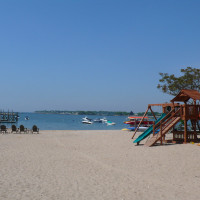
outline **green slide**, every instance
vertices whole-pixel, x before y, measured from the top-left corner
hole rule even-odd
[[[151,126],[140,135],[133,143],[137,143],[141,141],[151,134],[153,131],[153,125]],[[161,117],[155,121],[155,125],[165,117],[167,115],[164,113],[162,113]]]

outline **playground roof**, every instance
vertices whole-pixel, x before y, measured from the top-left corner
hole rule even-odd
[[[196,90],[192,90],[184,89],[180,91],[178,95],[171,100],[171,102],[177,101],[180,102],[185,102],[189,100],[190,98],[194,100],[200,100],[200,93]]]

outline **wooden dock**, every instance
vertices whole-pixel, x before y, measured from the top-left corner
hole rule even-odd
[[[0,112],[0,123],[16,123],[18,121],[18,117],[19,117],[18,113],[12,112],[11,112],[7,111],[9,112]]]

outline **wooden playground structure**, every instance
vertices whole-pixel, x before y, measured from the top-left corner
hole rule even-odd
[[[195,142],[199,142],[197,135],[200,131],[200,107],[199,103],[200,99],[200,93],[195,90],[184,90],[186,89],[180,91],[178,95],[171,100],[171,103],[157,104],[149,104],[147,109],[143,117],[133,135],[132,138],[133,139],[138,129],[149,109],[151,111],[155,119],[154,124],[141,134],[134,142],[138,144],[144,139],[149,136],[151,137],[146,141],[145,146],[150,146],[148,147],[155,145],[158,141],[160,144],[172,142],[173,143],[182,143]],[[154,106],[162,106],[162,111],[163,113],[159,119],[157,119],[151,107]],[[168,132],[172,132],[173,136],[172,140],[165,140],[165,136]],[[184,127],[184,130],[179,130],[175,127],[178,122],[181,122]],[[188,129],[188,124],[189,120],[191,125],[191,130]]]

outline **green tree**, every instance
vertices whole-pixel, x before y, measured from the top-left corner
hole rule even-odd
[[[176,96],[182,88],[183,89],[189,89],[196,90],[200,91],[200,69],[189,67],[185,68],[187,69],[181,69],[181,72],[183,75],[179,77],[176,77],[174,74],[170,75],[167,73],[159,73],[162,78],[158,81],[161,83],[157,85],[157,88],[162,90],[162,92],[172,95]]]

